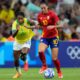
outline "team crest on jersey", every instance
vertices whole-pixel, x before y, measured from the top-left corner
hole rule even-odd
[[[50,16],[47,16],[47,19],[50,19]]]
[[[42,20],[42,17],[39,18]]]

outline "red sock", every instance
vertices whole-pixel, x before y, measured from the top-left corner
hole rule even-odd
[[[44,53],[45,52],[39,52],[39,57],[42,62],[43,66],[46,66],[46,59]]]
[[[59,60],[53,60],[53,61],[58,73],[61,72],[60,69],[60,64]]]

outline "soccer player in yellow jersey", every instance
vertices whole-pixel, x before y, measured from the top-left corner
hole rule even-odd
[[[15,36],[15,41],[13,46],[14,54],[14,62],[16,69],[17,73],[13,76],[13,78],[17,78],[21,76],[21,72],[19,64],[19,59],[20,57],[22,61],[23,59],[24,63],[24,70],[27,71],[28,69],[28,64],[26,60],[26,55],[28,52],[30,48],[31,44],[31,40],[34,35],[34,32],[30,29],[29,28],[30,27],[29,20],[27,20],[22,12],[19,12],[17,15],[17,19],[13,22],[12,27],[12,34],[14,38]],[[27,27],[24,26],[28,26],[28,29]]]

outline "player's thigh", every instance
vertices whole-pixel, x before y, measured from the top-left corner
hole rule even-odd
[[[29,50],[29,48],[25,47],[23,47],[21,51],[23,53],[27,54]]]
[[[54,48],[58,48],[59,46],[59,41],[57,37],[53,37],[55,38],[51,38],[49,42],[49,43],[51,49]]]
[[[29,42],[24,43],[22,47],[22,52],[27,54],[31,46],[31,41],[27,41]]]
[[[41,38],[40,41],[39,48],[39,52],[44,52],[49,45],[48,41],[49,40],[45,38]]]
[[[48,45],[44,43],[40,43],[39,46],[39,52],[44,52],[48,46]]]
[[[58,47],[54,48],[51,49],[52,53],[52,59],[55,60],[58,58],[58,49],[59,51]]]
[[[14,59],[19,59],[21,51],[22,50],[17,51],[15,50],[13,51],[14,55]]]
[[[56,60],[58,57],[58,52],[59,42],[57,37],[53,37],[55,38],[52,38],[50,42],[50,46],[52,51],[52,59]]]
[[[13,49],[14,51],[18,51],[22,49],[22,45],[24,44],[19,44],[19,43],[15,41],[13,44]]]

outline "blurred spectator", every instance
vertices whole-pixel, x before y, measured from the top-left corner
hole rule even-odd
[[[60,28],[59,30],[58,28],[59,34],[59,40],[65,40],[65,33],[64,33],[62,28]]]
[[[12,0],[11,5],[11,9],[13,9],[15,5],[18,1],[19,0]]]
[[[39,6],[39,2],[40,1],[36,0],[34,1],[32,2],[34,3],[30,2],[29,1],[28,5],[26,5],[26,8],[30,11],[36,13],[41,11],[40,7]]]
[[[63,28],[64,35],[64,39],[67,40],[71,39],[71,31],[68,24],[69,22],[70,21],[66,18],[65,18],[64,14],[61,14],[60,17],[60,23],[63,25],[64,29]]]
[[[80,40],[80,23],[79,23],[76,29],[77,34]]]
[[[71,41],[79,41],[78,35],[76,33],[72,33],[71,36],[70,42]]]
[[[60,23],[63,24],[63,28],[60,28],[59,31],[60,40],[69,40],[74,37],[76,33],[79,40],[80,38],[80,0],[70,0],[72,1],[68,0],[0,0],[0,40],[5,41],[6,41],[6,38],[8,38],[8,40],[13,39],[10,35],[11,27],[12,23],[15,18],[15,15],[19,12],[17,11],[21,11],[24,12],[25,16],[30,19],[34,19],[36,22],[37,17],[37,13],[41,11],[40,7],[39,7],[41,2],[44,2],[48,4],[49,8],[52,8],[52,10],[55,10],[59,16],[60,18]],[[38,35],[34,37],[38,38],[40,35],[36,29],[35,31]]]
[[[10,31],[12,23],[15,17],[15,14],[13,10],[11,8],[10,10],[10,5],[6,3],[2,4],[2,9],[0,15],[0,19],[1,23],[0,27],[2,35],[6,37],[8,37],[10,35]]]
[[[0,42],[6,42],[7,40],[1,33],[0,36]]]
[[[11,9],[10,10],[10,5],[6,3],[3,5],[2,4],[2,9],[0,15],[0,20],[4,21],[6,24],[12,23],[12,21],[15,17],[14,11]]]
[[[80,4],[80,0],[75,0],[76,2]]]
[[[76,19],[76,15],[74,13],[73,11],[70,15],[70,18],[69,25],[73,26],[71,25],[76,25],[77,21]]]
[[[40,1],[38,0],[33,0],[32,2],[28,2],[26,6],[25,4],[26,8],[26,10],[29,12],[29,16],[27,16],[33,19],[36,19],[37,15],[37,12],[38,14],[41,10],[40,6],[39,8],[40,4]]]

